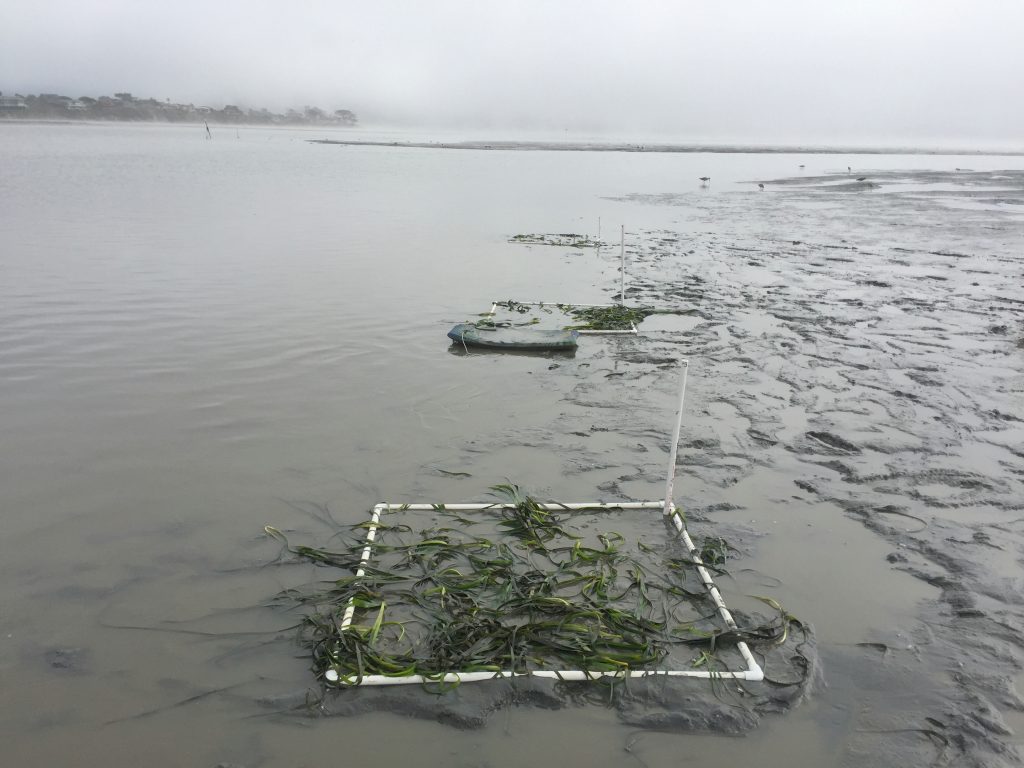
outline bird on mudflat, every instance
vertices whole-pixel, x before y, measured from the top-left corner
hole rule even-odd
[[[765,189],[765,185],[762,183],[760,183],[758,184],[759,190],[763,191]]]
[[[856,180],[859,182],[867,180],[867,177],[858,177]]]
[[[699,179],[705,186],[710,181],[710,177],[699,177]]]

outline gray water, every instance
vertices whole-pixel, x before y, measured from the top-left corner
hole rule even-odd
[[[981,650],[934,638],[946,616],[940,557],[917,563],[946,539],[970,539],[983,524],[991,547],[957,557],[996,604],[971,607],[1010,626],[1024,626],[1011,594],[1019,583],[1022,380],[1020,277],[1024,227],[1018,182],[981,172],[1024,167],[1021,157],[662,154],[457,151],[308,144],[320,134],[283,130],[218,131],[210,142],[195,127],[0,125],[0,575],[0,753],[10,765],[314,765],[339,763],[485,765],[666,765],[688,762],[837,765],[932,759],[939,719],[953,745],[971,706],[1002,723],[965,749],[980,764],[1014,764],[1021,648],[1001,637]],[[267,605],[279,590],[326,576],[309,566],[268,566],[279,550],[262,532],[268,523],[307,543],[325,543],[332,532],[315,514],[326,507],[341,524],[361,521],[375,503],[485,499],[488,487],[510,477],[538,496],[568,501],[658,497],[663,485],[679,355],[691,358],[691,396],[677,488],[684,507],[710,510],[707,521],[739,532],[752,581],[730,584],[731,602],[768,592],[818,631],[826,686],[791,712],[767,717],[741,740],[711,734],[637,733],[600,706],[504,710],[477,732],[386,714],[314,719],[275,715],[264,703],[315,685],[304,651],[289,640],[298,616]],[[618,289],[618,247],[583,251],[509,244],[516,233],[598,232],[615,245],[624,223],[631,261],[628,296],[702,314],[649,320],[644,337],[587,339],[574,358],[457,354],[443,334],[501,299],[606,303]],[[857,442],[866,484],[851,497],[893,493],[930,526],[924,538],[909,540],[917,524],[873,525],[847,503],[813,441],[833,432]],[[973,471],[990,496],[950,499],[927,484],[927,473],[900,489],[899,462],[933,468],[932,458]],[[872,384],[882,347],[893,370],[945,340],[915,399],[899,399],[915,382]],[[851,320],[836,353],[794,327],[794,313],[838,319],[870,304],[873,314]],[[884,188],[841,192],[792,183],[802,176],[846,179],[846,167],[886,182]],[[921,322],[895,319],[892,298],[921,300]],[[849,384],[829,361],[859,357],[859,381]],[[842,425],[836,401],[858,399],[861,412]],[[685,300],[670,290],[696,277],[703,287]],[[944,687],[960,673],[974,680],[959,685],[946,711]],[[768,440],[750,440],[761,418],[773,423]],[[862,303],[828,306],[827,289]],[[900,402],[870,405],[871,391],[884,391]],[[901,248],[920,256],[878,266]],[[978,181],[953,176],[957,167],[979,171]],[[948,298],[963,317],[935,309]],[[934,423],[952,424],[949,434],[931,435]],[[888,288],[866,286],[858,268]],[[918,279],[942,268],[943,282]]]

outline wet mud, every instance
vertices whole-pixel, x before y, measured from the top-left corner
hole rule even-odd
[[[1012,723],[1020,725],[1024,702],[1013,684],[1024,663],[1024,582],[1024,358],[1018,342],[1024,332],[1024,303],[1017,294],[1024,272],[1024,173],[886,173],[854,188],[841,175],[771,180],[759,194],[757,231],[746,231],[736,218],[750,201],[737,202],[733,211],[664,195],[626,197],[638,205],[697,207],[692,233],[649,232],[636,256],[638,274],[627,294],[631,301],[658,306],[692,302],[706,321],[683,334],[651,335],[647,346],[632,353],[633,366],[651,368],[679,353],[702,361],[705,409],[726,408],[733,416],[731,428],[718,424],[690,440],[679,469],[722,489],[765,473],[788,477],[792,503],[834,509],[864,526],[891,546],[887,565],[937,588],[936,599],[923,602],[901,627],[870,642],[823,649],[826,681],[853,663],[873,706],[859,716],[848,759],[871,758],[872,764],[951,762],[968,765],[1019,765]],[[865,570],[885,568],[884,563],[864,562]]]

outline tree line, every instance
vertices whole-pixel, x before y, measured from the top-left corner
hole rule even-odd
[[[348,109],[325,110],[315,106],[305,106],[302,110],[290,109],[283,113],[275,113],[265,108],[247,109],[234,105],[226,105],[221,108],[190,104],[173,103],[169,100],[161,101],[151,98],[136,98],[131,93],[123,92],[108,96],[91,97],[87,96],[72,97],[56,94],[0,95],[0,117],[36,119],[73,119],[139,121],[192,122],[263,124],[329,125],[353,126],[359,122],[356,114]]]

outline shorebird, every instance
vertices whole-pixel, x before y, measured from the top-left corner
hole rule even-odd
[[[799,167],[801,169],[805,168],[805,166],[804,164],[800,164]]]
[[[706,177],[699,177],[699,179],[702,183],[702,185],[706,186],[709,182],[710,181],[710,177],[704,176]]]
[[[758,184],[759,190],[763,191],[765,189],[765,185],[762,183],[760,183]]]
[[[848,168],[848,173],[852,173],[852,169],[849,165]]]
[[[867,177],[858,177],[856,180],[859,182],[861,182],[867,180]]]

